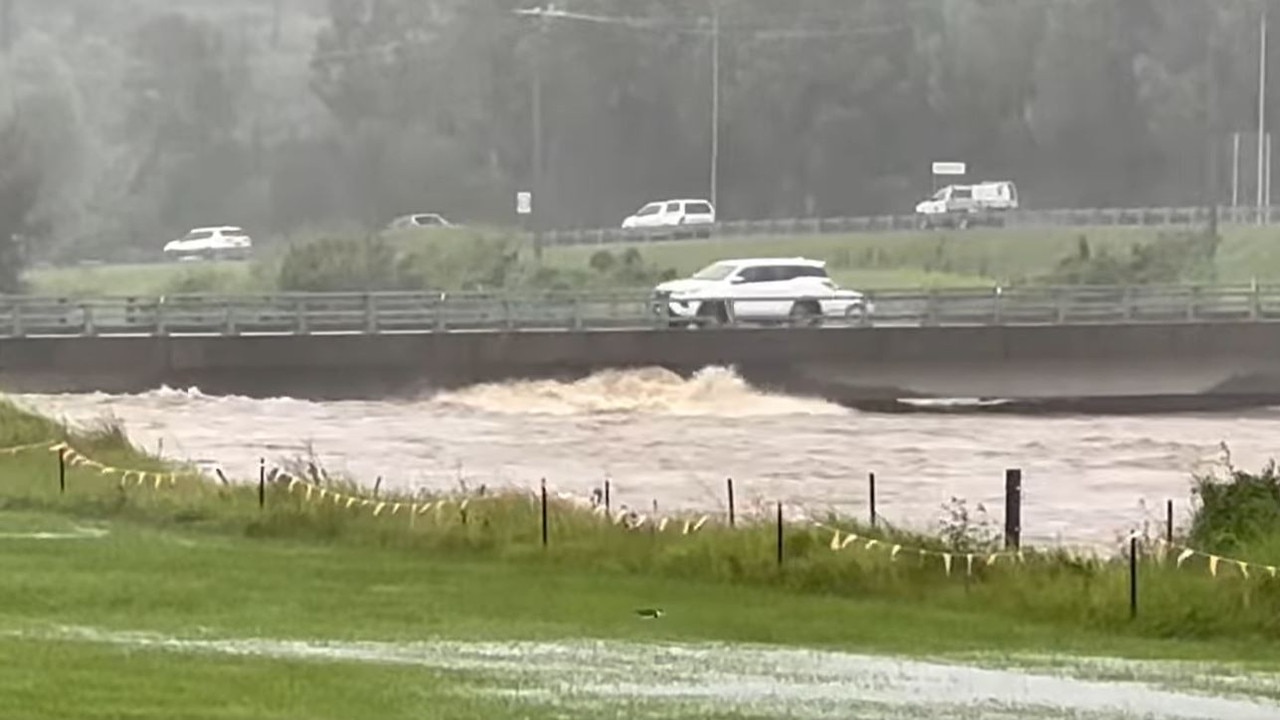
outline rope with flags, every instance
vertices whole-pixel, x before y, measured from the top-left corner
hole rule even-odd
[[[831,532],[830,549],[837,552],[853,549],[885,552],[892,563],[904,556],[940,560],[947,577],[954,573],[957,562],[963,562],[967,576],[972,576],[977,565],[989,567],[1005,562],[1021,565],[1027,561],[1023,551],[973,552],[935,550],[902,544],[893,540],[866,536],[815,522],[812,526],[817,530]],[[471,496],[458,499],[438,498],[427,501],[371,498],[338,490],[282,472],[272,472],[277,482],[284,483],[287,492],[309,502],[331,503],[335,507],[369,509],[374,517],[404,515],[408,517],[422,516],[434,510],[439,511],[456,502],[459,511],[465,512],[472,503]],[[0,457],[42,451],[58,454],[68,467],[96,471],[99,475],[117,478],[122,488],[132,482],[137,486],[150,485],[156,489],[177,487],[180,477],[205,477],[196,471],[157,470],[116,467],[91,458],[64,441],[50,441],[0,448]],[[1257,576],[1280,577],[1280,567],[1211,553],[1159,539],[1155,542],[1163,550],[1156,557],[1173,557],[1175,569],[1184,569],[1192,559],[1204,558],[1210,575],[1219,578],[1223,566],[1233,567],[1243,580]],[[595,507],[594,513],[606,516],[612,524],[635,530],[651,525],[657,532],[664,533],[671,527],[679,528],[683,536],[699,533],[712,522],[709,515],[684,519],[643,515],[625,509],[609,513],[604,507]]]

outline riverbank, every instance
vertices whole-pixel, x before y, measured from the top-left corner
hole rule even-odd
[[[1181,561],[1154,551],[1141,562],[1140,613],[1129,619],[1125,563],[1028,550],[1019,559],[963,525],[944,538],[870,530],[835,518],[785,524],[783,563],[778,566],[773,518],[740,518],[733,529],[720,517],[605,517],[579,499],[549,495],[547,545],[543,547],[540,496],[466,488],[440,495],[374,494],[304,465],[259,483],[224,483],[206,471],[161,461],[134,447],[113,427],[76,431],[0,402],[0,512],[0,557],[7,575],[0,593],[0,683],[17,688],[0,705],[31,718],[127,714],[144,709],[189,717],[238,697],[218,718],[411,718],[433,707],[434,718],[592,717],[625,704],[644,717],[749,717],[751,711],[658,702],[666,710],[642,713],[674,678],[643,675],[652,652],[705,658],[723,684],[731,669],[745,688],[753,672],[742,657],[759,653],[773,683],[792,673],[885,665],[879,672],[960,673],[957,687],[977,688],[992,679],[977,671],[902,666],[892,655],[1110,683],[1123,676],[1181,692],[1238,693],[1232,677],[1251,676],[1250,695],[1275,699],[1280,657],[1273,648],[1276,582],[1260,567],[1246,580],[1235,565],[1198,555]],[[511,689],[525,662],[570,673]],[[1194,661],[1188,666],[1074,661],[1073,656]],[[782,656],[780,647],[823,648],[833,656]],[[849,696],[826,700],[847,709],[866,701],[854,682]],[[902,703],[947,703],[957,698],[920,698],[904,688]],[[1248,559],[1265,563],[1265,548],[1243,547]],[[1085,690],[1054,690],[1060,700]]]
[[[1137,620],[1130,620],[1127,564],[1116,559],[1076,557],[1051,549],[1013,554],[1001,548],[989,529],[958,517],[943,537],[865,528],[841,518],[788,519],[783,528],[783,558],[779,566],[775,518],[740,518],[735,528],[709,514],[684,517],[609,516],[580,499],[549,494],[546,546],[543,542],[540,499],[525,492],[494,492],[474,487],[440,495],[370,494],[353,483],[329,479],[319,470],[272,476],[260,488],[257,482],[222,484],[193,468],[176,467],[139,451],[114,427],[78,433],[7,404],[0,404],[0,447],[26,447],[0,458],[4,508],[87,520],[125,522],[145,528],[337,548],[352,552],[385,552],[392,556],[522,566],[566,573],[594,573],[667,582],[693,581],[806,597],[910,604],[925,613],[970,614],[983,635],[1017,646],[1023,631],[1010,624],[1030,625],[1050,634],[1067,631],[1138,640],[1189,639],[1237,642],[1277,635],[1273,620],[1280,603],[1275,580],[1259,570],[1247,581],[1232,564],[1207,573],[1208,555],[1175,565],[1151,542],[1141,564],[1141,604]],[[1259,568],[1279,560],[1266,543],[1238,548],[1240,554]],[[920,651],[947,649],[933,632],[919,633]],[[65,481],[59,484],[58,452],[50,452],[50,443],[63,443]],[[808,642],[800,631],[795,642]]]

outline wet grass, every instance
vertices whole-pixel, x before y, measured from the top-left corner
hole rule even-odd
[[[546,265],[564,269],[585,269],[592,254],[602,249],[618,252],[636,246],[648,264],[688,274],[718,259],[737,256],[804,256],[826,260],[834,277],[847,286],[869,290],[956,287],[977,287],[1025,282],[1048,273],[1061,258],[1075,251],[1078,238],[1085,235],[1095,250],[1124,254],[1132,244],[1150,242],[1159,237],[1160,230],[1140,228],[1066,228],[1039,230],[1017,229],[977,229],[965,231],[838,234],[817,236],[767,236],[607,246],[551,247],[543,254]],[[33,293],[64,296],[153,295],[182,292],[267,292],[272,286],[274,267],[270,256],[253,263],[166,263],[35,269],[26,275]],[[1280,273],[1280,254],[1273,229],[1231,226],[1222,228],[1224,240],[1217,257],[1218,282],[1243,283]],[[471,232],[435,232],[397,236],[397,241],[409,247],[430,243],[475,243]]]
[[[549,548],[542,548],[538,505],[528,496],[455,497],[424,515],[388,515],[304,498],[281,483],[267,488],[265,509],[258,506],[257,488],[180,478],[175,487],[118,483],[94,469],[69,468],[66,495],[58,491],[56,454],[37,451],[0,458],[0,688],[0,716],[37,718],[379,718],[600,717],[599,713],[531,704],[489,691],[491,678],[433,668],[175,652],[40,636],[42,631],[69,626],[187,638],[263,638],[330,641],[543,640],[602,638],[648,642],[722,642],[815,647],[919,656],[1063,654],[1230,662],[1269,673],[1279,671],[1276,582],[1144,563],[1141,617],[1128,621],[1125,572],[1118,564],[1031,553],[1024,565],[979,563],[970,577],[960,556],[950,577],[939,563],[862,549],[830,550],[830,532],[799,526],[787,528],[785,566],[776,566],[773,526],[752,524],[732,530],[712,522],[697,534],[626,529],[568,503],[552,502]],[[170,469],[135,449],[112,427],[76,433],[0,402],[0,447],[67,438],[85,454],[117,467],[157,471]],[[884,540],[947,549],[938,539],[901,534]],[[641,619],[637,608],[663,608],[660,620]],[[332,490],[354,493],[352,486],[333,481]],[[702,712],[662,717],[710,717]],[[49,532],[61,539],[23,536]]]
[[[679,519],[664,531],[628,529],[568,502],[551,502],[548,548],[542,547],[539,504],[527,494],[441,498],[389,498],[385,513],[304,497],[281,483],[268,483],[265,508],[259,508],[257,487],[181,479],[175,487],[123,486],[94,469],[69,467],[66,495],[59,494],[55,454],[37,452],[0,457],[0,508],[7,523],[25,515],[118,523],[112,543],[81,544],[69,555],[55,543],[29,548],[4,563],[33,586],[17,595],[75,622],[127,627],[145,610],[148,621],[170,629],[213,624],[229,630],[262,625],[304,635],[335,627],[335,617],[354,611],[363,633],[405,633],[403,620],[412,618],[413,636],[549,637],[638,632],[632,608],[679,606],[660,626],[673,637],[865,647],[916,653],[963,651],[979,647],[1007,650],[1067,649],[1125,655],[1280,659],[1269,640],[1280,637],[1280,581],[1257,573],[1248,580],[1224,565],[1213,579],[1196,558],[1180,569],[1151,557],[1142,562],[1141,611],[1136,622],[1128,617],[1128,579],[1123,561],[1073,559],[1061,553],[1028,551],[1022,564],[1006,558],[990,566],[979,548],[970,575],[965,548],[949,548],[938,539],[907,534],[887,535],[838,524],[885,542],[870,550],[860,541],[837,553],[830,548],[831,531],[798,524],[786,527],[784,565],[776,564],[775,527],[766,521],[731,529],[716,521],[687,536]],[[77,449],[110,466],[161,471],[166,466],[129,446],[119,431],[107,428],[70,437]],[[66,437],[66,430],[56,424],[0,403],[0,448]],[[939,556],[890,555],[891,544],[957,553],[949,576]],[[391,503],[445,500],[426,513],[391,512]],[[357,610],[367,601],[392,612],[383,624]],[[0,602],[0,612],[21,612],[13,597]],[[115,599],[106,577],[120,578]],[[351,487],[332,482],[334,491],[353,492]],[[1275,557],[1245,556],[1256,562],[1276,561]]]
[[[351,720],[355,718],[414,719],[426,717],[462,720],[520,717],[541,720],[555,715],[475,692],[478,683],[423,669],[352,663],[322,663],[260,658],[152,652],[74,642],[5,638],[0,640],[0,713],[1,717],[28,720],[61,720],[207,718],[221,720]]]

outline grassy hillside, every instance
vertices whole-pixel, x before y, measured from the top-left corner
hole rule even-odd
[[[549,247],[544,251],[543,266],[560,271],[591,276],[590,258],[603,250],[617,256],[634,247],[648,266],[685,275],[721,258],[750,256],[803,256],[826,260],[834,277],[849,287],[868,289],[932,287],[968,287],[1023,283],[1050,273],[1061,259],[1075,252],[1081,237],[1087,238],[1093,251],[1125,256],[1133,245],[1155,242],[1161,237],[1157,231],[1131,228],[1093,228],[1062,230],[980,230],[940,233],[896,233],[787,237],[720,238],[703,241],[657,242],[618,246]],[[58,295],[151,295],[182,292],[268,292],[274,288],[279,253],[268,252],[256,263],[108,265],[32,270],[27,277],[33,292]],[[1218,283],[1245,283],[1280,277],[1280,230],[1251,227],[1226,227],[1217,253],[1214,270]],[[425,262],[443,262],[443,256],[464,254],[482,238],[502,238],[500,231],[484,229],[477,234],[468,231],[432,232],[397,236],[394,241],[400,249],[424,254]],[[528,259],[533,255],[526,246],[523,255]]]

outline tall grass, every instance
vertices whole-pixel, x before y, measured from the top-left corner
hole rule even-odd
[[[932,537],[884,528],[870,529],[837,517],[827,518],[822,526],[791,524],[784,528],[783,564],[777,564],[776,527],[769,521],[746,522],[733,529],[714,519],[697,532],[686,534],[680,518],[659,532],[652,522],[635,528],[575,502],[553,497],[549,502],[548,547],[542,545],[540,501],[532,493],[478,493],[432,496],[382,495],[388,510],[375,518],[369,509],[305,497],[281,478],[266,483],[265,507],[260,508],[257,483],[223,483],[186,475],[174,486],[124,485],[89,468],[68,467],[66,495],[59,493],[57,454],[40,451],[0,457],[0,509],[35,510],[271,540],[364,546],[400,552],[581,570],[776,587],[799,593],[885,599],[997,616],[1013,627],[1026,622],[1054,624],[1066,632],[1085,629],[1161,638],[1280,638],[1280,581],[1264,575],[1247,579],[1225,569],[1214,579],[1195,559],[1179,567],[1153,544],[1141,558],[1139,618],[1129,620],[1127,562],[1122,558],[1072,556],[1064,552],[1027,550],[1019,561],[1006,556],[989,565],[987,547],[966,536]],[[132,446],[119,429],[108,426],[85,432],[74,432],[0,401],[0,448],[62,438],[96,460],[122,468],[157,471],[173,468]],[[1239,535],[1233,546],[1242,553],[1270,552],[1275,527],[1258,535]],[[350,496],[362,491],[350,483],[318,475],[307,481]],[[388,512],[394,502],[434,504],[428,513]],[[861,538],[838,552],[831,548],[833,528]],[[1233,524],[1201,515],[1192,526],[1193,539],[1207,527]],[[938,555],[920,556],[914,548],[955,553],[950,575]],[[895,544],[908,548],[894,558],[888,549]],[[865,547],[870,538],[880,541],[874,549]]]

